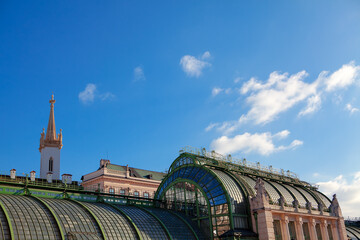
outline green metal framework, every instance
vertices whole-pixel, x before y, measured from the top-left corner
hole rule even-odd
[[[78,201],[68,199],[70,200],[68,201],[71,201],[77,204],[87,211],[93,218],[94,220],[97,224],[101,232],[101,234],[104,240],[108,240],[107,239],[102,226],[99,220],[98,219],[90,209],[80,202]]]
[[[191,231],[193,235],[196,240],[200,240],[199,239],[193,227],[181,216],[175,212],[169,211],[168,212],[179,218]]]
[[[167,175],[160,185],[155,195],[155,199],[167,200],[164,194],[178,183],[189,183],[198,188],[206,200],[208,209],[208,218],[211,236],[213,238],[218,236],[217,234],[220,227],[230,226],[227,230],[234,229],[234,213],[228,191],[222,180],[210,169],[200,165],[195,164],[188,159],[183,165],[179,164],[171,173]],[[210,182],[205,186],[213,184],[212,188],[204,190],[204,186],[202,180],[207,176],[211,176]],[[216,211],[216,206],[227,206],[227,213],[222,213],[218,214]],[[217,224],[217,221],[228,218],[229,224],[221,225]],[[205,218],[198,215],[192,219],[198,222]],[[223,195],[226,198],[220,198],[219,203],[213,200]],[[241,189],[242,198],[246,201],[246,197]],[[225,173],[234,183],[238,186],[232,177]],[[238,214],[239,217],[249,217],[249,214],[243,215]],[[213,190],[216,194],[214,195],[210,194]],[[186,173],[187,169],[189,169],[190,173]],[[189,177],[191,173],[195,174],[191,177]],[[212,233],[216,229],[215,236]],[[175,205],[176,203],[176,195],[175,197]],[[251,222],[248,219],[247,223]],[[182,170],[183,175],[180,174]],[[187,203],[185,198],[185,205]],[[199,178],[196,177],[200,174]],[[186,209],[185,212],[187,214]]]
[[[9,228],[10,236],[11,239],[15,239],[14,236],[14,234],[11,222],[9,215],[6,210],[2,202],[0,200],[0,206],[5,215],[5,217],[7,221],[7,223]]]
[[[54,218],[56,222],[61,235],[61,239],[64,240],[65,240],[64,235],[64,233],[59,221],[55,213],[54,212],[47,203],[43,201],[39,198],[34,196],[30,196],[35,199],[45,206],[47,208]]]
[[[136,232],[139,239],[140,240],[142,240],[142,235],[141,237],[140,231],[132,219],[122,210],[114,205],[110,204],[107,203],[107,204],[115,209],[125,217],[134,228]]]
[[[145,211],[152,216],[158,221],[165,231],[170,240],[174,240],[173,239],[169,231],[162,221],[154,214],[150,211],[145,208],[141,207],[137,207],[140,208]]]

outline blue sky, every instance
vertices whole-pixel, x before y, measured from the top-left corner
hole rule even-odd
[[[108,158],[114,163],[161,171],[167,169],[181,148],[188,145],[212,149],[256,162],[295,172],[304,180],[319,184],[326,194],[338,193],[345,214],[360,216],[360,211],[352,214],[349,210],[360,203],[360,128],[359,124],[360,116],[360,3],[356,1],[249,1],[161,1],[156,2],[140,1],[49,1],[37,1],[18,3],[3,0],[0,4],[0,122],[0,156],[3,173],[15,167],[20,172],[39,171],[40,155],[38,148],[41,129],[47,126],[50,96],[53,91],[56,100],[55,113],[57,131],[63,129],[63,148],[61,152],[61,173],[72,173],[76,179],[96,169],[101,158]]]

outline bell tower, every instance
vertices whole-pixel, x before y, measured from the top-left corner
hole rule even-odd
[[[43,127],[43,132],[41,133],[40,144],[39,150],[41,154],[40,167],[40,178],[46,179],[48,172],[52,172],[54,179],[60,179],[60,151],[62,147],[62,129],[60,129],[60,133],[56,134],[55,120],[54,115],[54,104],[55,102],[54,97],[52,94],[50,102],[49,100],[50,106],[50,113],[48,125],[47,130],[45,136],[45,130]]]

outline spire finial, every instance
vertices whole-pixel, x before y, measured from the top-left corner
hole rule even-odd
[[[55,141],[57,140],[56,135],[55,121],[54,114],[54,104],[56,101],[54,99],[54,94],[52,94],[50,99],[49,102],[51,104],[50,107],[50,114],[49,119],[48,126],[46,134],[46,140],[51,141],[49,142]]]

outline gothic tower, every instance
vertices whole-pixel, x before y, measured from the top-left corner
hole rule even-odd
[[[41,132],[40,145],[39,150],[41,154],[40,171],[40,178],[46,178],[48,172],[53,172],[53,179],[60,179],[60,151],[62,147],[62,129],[60,129],[60,133],[56,134],[55,122],[54,115],[54,105],[55,101],[54,98],[53,94],[50,101],[50,113],[48,125],[45,137],[44,127],[42,134]]]

